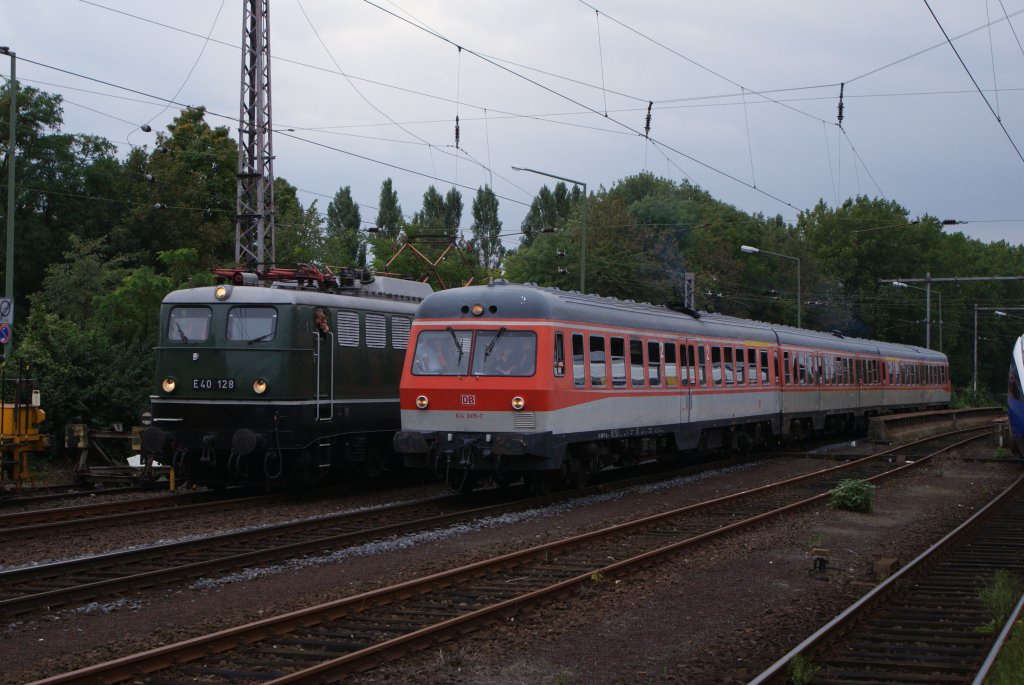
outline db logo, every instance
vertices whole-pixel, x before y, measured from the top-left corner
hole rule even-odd
[[[461,394],[461,404],[465,406],[474,406],[476,403],[476,396],[472,394]]]

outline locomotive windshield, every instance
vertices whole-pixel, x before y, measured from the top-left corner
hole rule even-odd
[[[212,312],[208,307],[196,306],[182,306],[172,308],[168,321],[167,339],[172,342],[203,342],[208,339]]]
[[[252,342],[259,342],[272,340],[276,334],[277,312],[273,307],[235,307],[228,312],[227,340],[231,341]]]
[[[505,329],[473,331],[449,329],[423,331],[418,335],[412,370],[414,375],[437,375],[530,376],[535,372],[537,343],[535,333],[528,331],[513,331]]]

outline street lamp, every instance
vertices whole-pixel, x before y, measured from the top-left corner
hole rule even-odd
[[[585,278],[587,211],[588,203],[587,188],[587,184],[583,182],[557,175],[517,165],[512,165],[512,170],[524,171],[560,180],[577,185],[582,186],[584,198],[584,204],[581,228],[580,267],[580,284],[579,288],[581,293],[585,293]]]
[[[0,46],[0,54],[9,55],[11,62],[9,89],[10,104],[9,125],[9,135],[7,151],[8,175],[7,216],[5,297],[14,298],[14,264],[15,166],[17,99],[16,62],[16,54],[6,46]],[[8,340],[4,345],[5,358],[10,356],[12,343]]]
[[[901,281],[891,281],[892,286],[898,288],[910,288],[926,292],[926,316],[925,320],[926,328],[926,347],[931,350],[931,338],[930,334],[931,328],[930,305],[930,294],[932,291],[930,288],[923,288],[911,285]],[[943,322],[942,311],[942,300],[940,291],[934,291],[938,295],[939,303],[939,332],[940,336],[939,343],[939,351],[943,350],[942,326]]]
[[[973,325],[974,331],[973,370],[973,377],[972,388],[977,392],[978,364],[978,311],[993,311],[996,316],[1011,317],[1005,310],[1018,311],[1024,311],[1024,307],[1010,307],[1006,306],[1000,307],[980,307],[977,303],[974,306],[974,321]],[[1014,316],[1011,318],[1023,318]]]
[[[797,269],[797,327],[801,329],[801,273],[800,258],[772,252],[751,246],[747,245],[740,245],[741,252],[749,254],[755,254],[762,253],[771,255],[796,261]]]

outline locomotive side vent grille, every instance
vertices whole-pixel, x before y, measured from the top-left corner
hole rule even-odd
[[[534,412],[519,412],[514,414],[514,428],[519,429],[535,429],[536,425],[535,416]]]
[[[385,348],[387,340],[386,329],[386,320],[384,316],[377,314],[373,314],[367,313],[365,317],[366,331],[366,346],[369,348]]]
[[[407,349],[410,335],[411,321],[409,318],[398,316],[392,316],[392,345],[393,349]]]
[[[338,311],[337,316],[337,337],[339,345],[345,347],[359,347],[359,317],[358,313],[350,311]]]

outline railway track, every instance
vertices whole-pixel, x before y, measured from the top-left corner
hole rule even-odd
[[[206,491],[194,493],[182,493],[143,498],[119,499],[82,505],[33,509],[0,515],[0,543],[22,537],[44,534],[61,534],[84,528],[98,528],[149,519],[172,520],[176,517],[233,507],[256,505],[280,499],[280,495],[247,496],[242,492],[230,494]]]
[[[514,613],[531,604],[546,602],[561,593],[655,563],[660,559],[737,530],[824,500],[841,479],[877,480],[927,462],[932,456],[988,435],[991,429],[981,428],[928,440],[943,444],[924,455],[910,445],[792,479],[523,550],[448,571],[164,647],[39,681],[43,683],[145,682],[270,683],[329,682],[473,628],[476,624]]]
[[[10,505],[20,505],[80,499],[92,497],[99,495],[118,495],[128,493],[149,492],[168,489],[165,483],[142,486],[111,487],[98,489],[71,483],[61,485],[31,486],[8,490],[3,490],[0,494],[0,509]]]
[[[589,489],[524,499],[514,490],[471,497],[452,494],[393,504],[388,506],[257,527],[253,529],[153,545],[70,560],[0,571],[0,618],[21,616],[38,610],[52,610],[102,598],[221,574],[255,565],[282,562],[302,556],[338,550],[390,536],[413,533],[470,520],[549,505],[598,491],[606,486],[598,484]],[[675,469],[667,474],[662,469],[615,483],[618,488],[697,473],[710,467],[704,466]],[[226,503],[202,503],[160,510],[169,515],[186,515]],[[80,525],[77,520],[52,524],[59,527]],[[129,513],[116,515],[117,522],[136,515]],[[241,506],[257,498],[238,499]],[[49,524],[42,524],[36,532],[48,529]],[[98,521],[86,518],[81,525]]]
[[[791,682],[793,669],[801,669],[806,677],[802,682],[833,685],[845,683],[871,684],[972,683],[991,662],[988,657],[1007,635],[1004,624],[991,625],[994,618],[981,600],[981,589],[1001,570],[1024,576],[1024,528],[1019,524],[1024,516],[1024,477],[1020,478],[996,499],[779,660],[750,684],[763,685]],[[1007,622],[1011,625],[1018,616],[1012,612]]]

